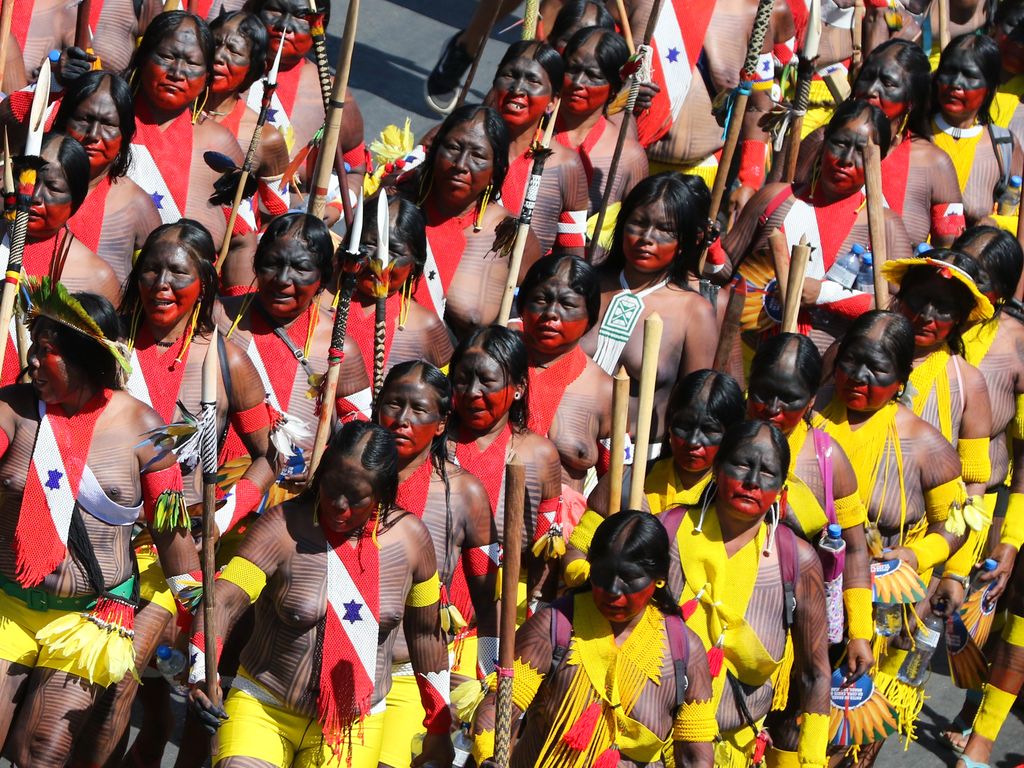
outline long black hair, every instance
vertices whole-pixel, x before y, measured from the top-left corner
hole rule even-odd
[[[520,334],[499,325],[492,325],[476,329],[458,345],[452,356],[449,369],[449,378],[453,380],[459,365],[466,352],[474,348],[479,348],[495,360],[501,369],[506,380],[510,383],[524,386],[522,397],[514,401],[509,411],[509,422],[516,431],[526,430],[527,422],[529,393],[528,388],[528,357],[525,345]]]
[[[602,268],[606,272],[617,276],[626,264],[623,242],[626,222],[635,210],[661,200],[675,225],[674,230],[678,244],[678,252],[668,269],[668,279],[678,287],[687,288],[688,275],[697,269],[699,256],[706,241],[708,230],[708,217],[711,196],[706,183],[698,177],[669,171],[646,177],[633,188],[623,201],[617,219],[612,247]]]
[[[64,324],[48,320],[44,315],[30,322],[30,331],[39,320],[48,323],[55,338],[56,346],[65,362],[81,371],[91,385],[98,388],[121,389],[118,362],[106,347],[87,335]],[[71,296],[78,301],[99,328],[105,338],[113,342],[121,337],[121,324],[113,305],[103,296],[87,292],[73,292]]]
[[[895,62],[901,67],[910,99],[907,117],[907,126],[914,134],[924,137],[930,135],[930,118],[931,72],[928,57],[920,46],[908,40],[898,39],[890,39],[873,49],[866,59],[858,77],[858,81],[869,63],[882,57],[892,50]]]
[[[594,26],[579,29],[569,40],[562,54],[567,66],[573,54],[593,37],[599,36],[594,51],[595,57],[603,77],[610,84],[609,100],[614,99],[622,86],[621,69],[629,57],[629,50],[624,39],[614,31]]]
[[[195,333],[209,334],[215,326],[213,315],[218,295],[219,279],[214,265],[216,250],[212,236],[202,223],[192,219],[182,218],[176,222],[163,224],[150,233],[123,286],[119,312],[126,323],[130,321],[137,312],[141,312],[141,301],[139,285],[143,264],[149,252],[162,240],[171,240],[185,250],[197,271],[201,287]]]
[[[198,43],[203,53],[206,64],[206,79],[207,85],[213,72],[213,60],[215,47],[213,35],[206,21],[195,14],[180,10],[160,13],[149,23],[127,70],[137,78],[143,63],[148,60],[165,37],[178,29],[183,23],[190,22],[195,26]],[[132,75],[127,78],[132,82]]]
[[[267,64],[269,45],[269,34],[266,27],[257,15],[245,10],[239,10],[228,12],[223,12],[216,18],[210,22],[210,31],[214,33],[229,22],[236,18],[241,17],[238,26],[238,31],[248,40],[250,48],[249,55],[249,65],[246,77],[242,83],[239,92],[245,92],[254,83],[263,76],[267,68]]]
[[[491,107],[480,104],[464,104],[449,114],[441,124],[426,154],[419,177],[419,200],[421,204],[431,189],[433,168],[442,142],[454,128],[475,119],[478,115],[482,115],[484,131],[491,146],[493,158],[491,182],[493,189],[500,190],[507,174],[509,163],[508,158],[510,139],[507,127],[499,114]]]
[[[667,580],[670,560],[668,534],[663,524],[654,516],[641,510],[624,510],[607,518],[596,528],[587,557],[593,571],[595,565],[602,561],[622,561],[637,565],[654,581]],[[665,584],[659,587],[656,583],[652,601],[665,615],[680,615],[680,609]]]
[[[105,82],[109,84],[109,89],[118,117],[118,130],[121,135],[121,147],[107,174],[108,178],[113,181],[126,175],[131,164],[131,145],[136,129],[133,98],[130,88],[125,80],[116,74],[103,71],[91,71],[71,81],[66,88],[51,130],[56,132],[67,133],[69,121],[73,119],[80,105],[100,89]]]
[[[872,341],[892,360],[898,380],[905,385],[912,371],[915,349],[913,326],[905,316],[893,311],[875,309],[864,313],[855,319],[839,342],[837,353],[837,362],[853,342],[871,336],[878,325],[885,331]]]
[[[588,317],[588,330],[596,324],[600,314],[600,293],[599,280],[596,269],[587,262],[575,256],[564,254],[550,253],[533,264],[522,281],[517,293],[517,308],[521,315],[531,292],[537,287],[556,274],[564,263],[569,262],[568,280],[570,288],[584,299]]]
[[[676,413],[699,399],[707,385],[707,391],[705,396],[707,413],[722,424],[725,429],[744,420],[745,404],[742,388],[733,377],[725,373],[710,369],[700,369],[690,373],[680,380],[671,391],[666,409],[665,424],[665,443],[667,447],[673,418]]]
[[[933,113],[939,113],[941,109],[937,96],[937,83],[944,63],[956,51],[961,51],[972,59],[982,73],[986,89],[986,95],[977,114],[978,122],[986,125],[992,122],[991,107],[999,83],[1002,70],[1001,57],[998,46],[993,39],[987,36],[973,33],[968,33],[954,37],[942,52],[938,68],[933,76],[932,85],[932,101]]]

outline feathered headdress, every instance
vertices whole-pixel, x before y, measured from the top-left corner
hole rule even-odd
[[[22,295],[27,304],[24,312],[30,320],[43,317],[72,329],[88,337],[105,348],[115,360],[121,369],[119,379],[127,377],[131,370],[122,343],[107,338],[97,323],[88,313],[78,300],[69,293],[62,283],[53,281],[47,276],[37,280],[33,279],[29,281],[27,292]]]

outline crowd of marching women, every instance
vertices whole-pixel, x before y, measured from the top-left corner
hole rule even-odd
[[[465,29],[443,43],[425,93],[441,122],[421,137],[395,124],[373,139],[347,86],[360,19],[379,12],[375,2],[311,0],[3,0],[0,21],[3,151],[0,437],[0,734],[3,755],[19,767],[159,766],[177,713],[171,692],[187,697],[178,768],[505,766],[554,768],[872,766],[885,740],[913,740],[934,665],[943,654],[964,706],[942,734],[949,766],[984,768],[1024,681],[1024,573],[1014,567],[1024,536],[1024,233],[1019,214],[1024,158],[1024,0],[526,0],[521,40],[506,48],[494,73],[477,66],[496,19],[517,9],[518,0],[481,0]],[[345,16],[338,60],[329,62],[324,29],[332,13]],[[482,104],[465,99],[473,82],[487,92]]]

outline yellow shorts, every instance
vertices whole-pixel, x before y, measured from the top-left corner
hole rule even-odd
[[[213,765],[230,757],[249,757],[268,762],[280,768],[312,768],[326,765],[336,758],[324,742],[321,726],[317,720],[259,700],[233,687],[223,707],[229,717],[219,728]],[[384,735],[384,711],[367,717],[352,729],[352,768],[376,768]],[[341,756],[343,766],[347,757],[347,753]]]
[[[19,600],[0,591],[0,659],[16,664],[28,667],[44,667],[59,670],[87,678],[88,674],[86,668],[78,663],[76,659],[68,659],[54,656],[47,648],[36,640],[36,635],[54,622],[79,612],[52,609],[43,611],[32,610]]]
[[[409,768],[412,757],[412,742],[415,737],[426,732],[422,722],[425,716],[420,697],[419,688],[413,675],[394,674],[392,678],[392,687],[387,697],[387,706],[384,716],[384,730],[393,736],[385,741],[380,752],[379,761],[394,768]]]
[[[689,164],[671,163],[652,160],[649,164],[649,175],[670,171],[697,176],[704,180],[710,190],[713,187],[718,168],[718,162],[717,157],[713,154],[704,160]]]

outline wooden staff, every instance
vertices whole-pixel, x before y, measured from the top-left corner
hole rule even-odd
[[[593,262],[597,251],[612,191],[615,185],[619,164],[627,135],[632,122],[629,116],[635,105],[639,84],[639,70],[631,76],[630,92],[620,125],[615,148],[610,162],[603,192],[601,204],[597,212],[594,233],[587,250],[587,260]],[[643,45],[649,45],[660,14],[663,0],[655,0],[644,33]]]
[[[539,19],[539,10],[540,0],[526,0],[524,19],[522,34],[522,40],[532,40],[536,39],[537,28]]]
[[[10,231],[10,243],[8,263],[0,301],[0,328],[6,335],[12,320],[21,277],[23,256],[27,235],[29,209],[36,185],[38,164],[45,124],[45,117],[50,91],[50,62],[48,58],[43,61],[38,77],[30,111],[22,167],[15,182],[13,175],[13,159],[9,149],[6,132],[4,137],[6,161],[5,180],[6,191],[15,193],[15,210],[6,212]],[[0,370],[3,365],[8,345],[6,341],[0,344]]]
[[[276,89],[279,70],[284,41],[283,32],[271,70],[264,79],[262,100],[257,122],[243,163],[231,210],[215,265],[218,275],[221,270],[230,248],[234,228],[241,203],[245,195],[245,188],[252,171],[257,151],[261,142],[262,132],[266,122],[273,95]],[[288,22],[288,17],[285,17],[284,27]]]
[[[756,75],[757,65],[774,7],[774,0],[759,0],[743,66],[740,76],[740,85],[734,92],[726,137],[712,190],[709,218],[712,222],[716,221],[721,207],[736,148],[738,144],[750,93],[749,87]],[[698,275],[702,274],[707,258],[707,247],[705,247],[699,260]]]
[[[778,300],[784,311],[787,298],[787,291],[790,255],[788,241],[781,229],[775,228],[769,236],[768,242],[773,264],[778,292]]]
[[[3,79],[5,73],[7,56],[9,47],[15,0],[2,0],[2,10],[0,10],[0,87],[2,87]]]
[[[532,152],[533,156],[530,176],[527,183],[509,265],[509,270],[501,301],[497,323],[507,327],[511,315],[512,305],[536,201],[538,195],[545,164],[550,152],[550,145],[560,105],[560,99],[555,99],[540,145],[533,148]]]
[[[804,280],[811,250],[807,238],[803,236],[799,244],[793,246],[789,267],[788,284],[788,289],[785,301],[783,320],[781,328],[781,332],[796,332],[799,313],[802,305],[802,292]]]
[[[386,351],[386,304],[390,283],[389,252],[389,218],[388,197],[382,189],[378,196],[377,221],[377,248],[373,264],[373,270],[375,274],[374,294],[375,300],[375,326],[373,378],[373,399],[375,403],[383,386]]]
[[[80,0],[77,10],[74,45],[79,48],[91,52],[91,43],[90,20],[92,0]]]
[[[347,250],[340,245],[336,253],[340,274],[338,289],[339,301],[335,316],[330,347],[327,358],[328,366],[323,385],[320,413],[308,470],[308,482],[310,482],[325,450],[331,431],[341,364],[344,353],[344,344],[347,332],[347,322],[352,294],[355,286],[355,277],[359,268],[359,248],[363,222],[363,195],[360,189],[353,222],[349,232]]]
[[[518,458],[514,457],[506,467],[504,525],[503,533],[502,592],[499,621],[499,653],[495,724],[495,743],[494,760],[500,768],[507,768],[511,752],[513,668],[515,657],[515,638],[519,579],[525,505],[525,468]]]
[[[949,0],[937,0],[938,24],[939,30],[940,52],[945,50],[949,43],[951,37],[949,25],[950,16],[949,11]]]
[[[812,0],[810,8],[807,29],[798,67],[798,84],[793,106],[792,119],[789,125],[789,132],[784,163],[783,182],[790,183],[794,180],[802,138],[802,128],[809,102],[811,85],[815,72],[814,64],[817,59],[820,46],[821,30],[821,15],[820,0]]]
[[[745,305],[747,294],[747,282],[741,278],[734,283],[733,291],[729,298],[719,337],[713,364],[714,370],[726,371],[732,357],[732,353],[739,336],[743,310]]]
[[[344,109],[344,100],[349,81],[359,13],[360,0],[350,0],[337,68],[338,73],[335,78],[326,118],[326,126],[317,160],[307,212],[319,219],[323,218],[328,188],[340,137],[340,131]],[[342,188],[342,198],[346,198],[347,190]]]
[[[863,25],[865,14],[865,7],[864,0],[855,0],[854,7],[852,34],[852,47],[851,64],[848,76],[848,82],[854,81],[863,61]]]
[[[621,509],[625,456],[625,449],[628,421],[630,390],[630,378],[624,366],[620,366],[613,378],[612,428],[610,450],[609,489],[608,516],[617,512]]]
[[[220,706],[221,694],[217,673],[217,661],[215,599],[216,552],[215,541],[215,530],[218,448],[217,443],[218,429],[205,429],[201,437],[201,459],[203,475],[203,528],[202,559],[203,609],[207,695],[214,706]],[[218,332],[214,326],[202,368],[201,410],[216,412],[219,373]]]
[[[869,136],[863,151],[863,157],[870,243],[873,263],[875,296],[875,308],[887,309],[889,304],[888,282],[880,272],[887,259],[886,222],[883,201],[880,148]]]
[[[631,56],[636,50],[634,42],[630,23],[624,0],[616,0],[617,8],[619,16],[620,26],[629,51]]]
[[[500,15],[503,4],[501,0],[493,0],[493,12],[485,34],[481,39],[476,53],[473,58],[466,80],[463,84],[453,109],[456,109],[464,104],[469,92],[472,83],[476,75],[487,42],[493,29],[497,22]]]
[[[635,448],[633,458],[629,498],[629,509],[639,509],[644,495],[644,487],[649,450],[659,358],[663,329],[663,322],[658,313],[652,312],[644,321],[644,330],[641,375],[639,389]]]

